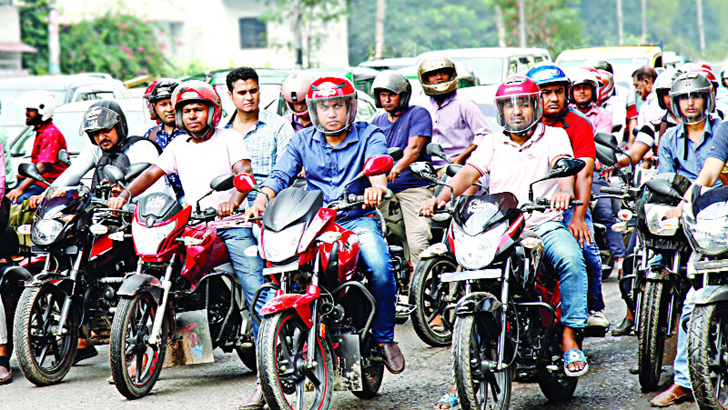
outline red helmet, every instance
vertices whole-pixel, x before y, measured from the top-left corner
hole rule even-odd
[[[197,80],[191,80],[180,83],[174,91],[171,99],[175,108],[177,127],[182,130],[186,130],[182,118],[182,108],[189,103],[196,102],[205,103],[212,112],[208,112],[208,117],[207,119],[208,127],[213,128],[219,124],[222,116],[222,108],[220,96],[218,94],[210,84]]]
[[[150,119],[154,121],[161,122],[154,108],[149,100],[151,96],[154,89],[159,81],[160,80],[155,80],[147,87],[143,96],[147,110],[149,111]]]
[[[293,106],[294,103],[306,102],[306,97],[309,91],[312,81],[311,77],[304,73],[294,73],[288,76],[284,81],[281,87],[281,92],[291,112],[298,117],[308,117],[308,109],[302,112],[298,112],[294,111]]]
[[[603,105],[606,100],[611,97],[614,93],[614,79],[613,74],[605,70],[596,70],[599,72],[600,82],[598,105]]]
[[[717,78],[712,71],[711,66],[705,63],[696,63],[686,63],[681,67],[680,71],[684,73],[688,73],[692,72],[702,74],[710,81],[714,88],[718,88],[719,83]]]
[[[540,89],[536,82],[529,78],[521,75],[515,75],[507,78],[499,87],[496,93],[495,100],[497,108],[497,117],[500,124],[506,132],[521,133],[526,132],[540,122],[543,113],[542,102],[540,95]],[[533,109],[531,119],[520,110],[506,116],[505,110],[512,110],[516,107],[521,108],[526,108],[529,106]]]
[[[344,132],[348,131],[356,116],[357,106],[357,96],[355,88],[349,80],[345,78],[335,77],[323,77],[316,80],[312,83],[307,96],[307,103],[309,110],[309,115],[314,126],[320,131],[326,135],[338,135]],[[331,131],[324,128],[318,118],[316,105],[321,102],[329,101],[331,100],[344,100],[347,105],[347,116],[345,126],[338,130]]]

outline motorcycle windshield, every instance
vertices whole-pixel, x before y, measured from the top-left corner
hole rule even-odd
[[[712,189],[700,195],[693,201],[692,210],[697,220],[724,220],[728,215],[728,186],[724,186]]]
[[[517,207],[518,201],[516,197],[511,193],[500,193],[489,195],[461,196],[456,205],[454,211],[454,222],[462,228],[463,232],[470,236],[474,236],[483,232],[506,217],[509,211]]]
[[[82,185],[76,186],[69,186],[51,187],[46,193],[41,203],[36,212],[35,217],[39,219],[50,219],[62,214],[69,215],[74,215],[84,209],[90,203],[90,193],[89,189]]]
[[[299,188],[291,187],[283,190],[273,199],[270,202],[263,216],[263,223],[265,228],[274,232],[278,232],[291,225],[298,222],[309,223],[323,206],[323,195],[321,191],[307,191]]]

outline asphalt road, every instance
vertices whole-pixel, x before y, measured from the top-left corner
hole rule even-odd
[[[13,359],[11,365],[15,373],[15,379],[10,385],[0,386],[0,410],[59,409],[108,409],[119,410],[132,409],[179,410],[220,409],[235,410],[255,387],[255,375],[241,363],[236,354],[215,353],[216,363],[164,369],[151,395],[135,401],[126,400],[106,380],[109,375],[108,346],[101,346],[99,356],[83,362],[71,370],[63,382],[57,385],[40,388],[34,386],[25,379]],[[511,408],[527,410],[594,409],[616,410],[627,409],[650,409],[649,400],[656,393],[642,394],[636,376],[629,374],[628,369],[634,364],[636,355],[636,337],[615,338],[608,336],[602,339],[587,339],[584,345],[591,367],[590,372],[581,378],[573,400],[560,404],[549,403],[540,391],[537,384],[514,383]],[[361,401],[348,392],[335,392],[331,409],[431,409],[433,404],[448,388],[452,380],[449,348],[430,348],[419,340],[409,322],[396,328],[396,337],[407,358],[407,370],[399,375],[386,374],[379,396],[369,401]],[[604,284],[608,320],[617,324],[624,311],[615,279],[611,278]],[[672,382],[672,367],[664,367],[661,390]],[[693,402],[671,407],[680,410],[697,408]]]

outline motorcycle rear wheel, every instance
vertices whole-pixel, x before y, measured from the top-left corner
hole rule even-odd
[[[58,335],[53,334],[58,325],[66,296],[65,292],[53,285],[47,284],[39,287],[26,288],[23,292],[19,301],[14,322],[14,340],[17,359],[21,370],[28,380],[38,386],[45,386],[60,382],[72,367],[77,349],[79,330],[78,320],[72,306],[65,324],[65,331]]]
[[[153,296],[147,292],[142,292],[131,298],[121,298],[115,314],[112,327],[110,349],[109,348],[111,373],[117,390],[128,399],[135,399],[140,398],[148,394],[155,384],[160,374],[165,357],[167,341],[167,324],[163,323],[159,342],[156,347],[147,344],[159,306]]]
[[[261,386],[267,404],[271,410],[290,409],[328,409],[332,396],[334,376],[332,353],[328,341],[317,337],[313,350],[315,366],[307,370],[305,362],[312,349],[307,342],[309,333],[315,329],[308,328],[294,311],[287,310],[262,318],[258,338],[258,366]],[[313,387],[313,392],[305,392],[309,387]]]
[[[376,396],[382,384],[384,372],[384,364],[380,361],[376,361],[370,360],[367,366],[362,365],[362,391],[352,391],[352,394],[358,398],[367,400]]]
[[[690,379],[695,399],[701,410],[712,409],[720,410],[728,408],[728,361],[725,354],[728,349],[728,306],[724,304],[716,305],[696,306],[691,316],[688,338],[688,359]]]
[[[666,290],[665,284],[661,282],[647,281],[645,286],[639,313],[640,317],[638,333],[638,358],[639,380],[643,393],[655,390],[658,386],[662,369],[662,364],[667,327],[667,305],[669,301],[670,295]]]
[[[423,342],[434,347],[443,347],[452,344],[453,332],[454,311],[445,312],[448,302],[444,300],[450,290],[450,286],[458,286],[458,284],[447,284],[440,281],[439,274],[446,272],[454,272],[458,265],[453,259],[443,256],[419,260],[413,275],[409,293],[409,304],[416,307],[411,314],[412,323],[416,333]],[[438,317],[442,320],[442,328],[438,329],[439,324],[435,322]],[[455,301],[463,294],[455,294]]]

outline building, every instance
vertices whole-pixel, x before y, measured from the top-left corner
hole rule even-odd
[[[21,42],[20,20],[17,0],[0,0],[0,34],[0,77],[23,75],[28,75],[27,70],[22,70],[22,59],[21,55],[26,52],[35,53],[36,49]]]

